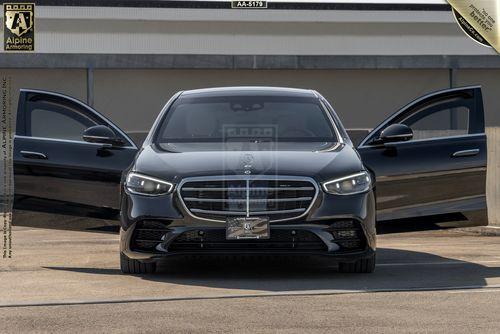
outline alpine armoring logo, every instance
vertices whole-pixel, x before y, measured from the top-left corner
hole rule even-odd
[[[261,174],[276,175],[277,162],[273,153],[276,153],[278,144],[277,135],[277,125],[273,124],[228,124],[222,126],[224,151],[228,153],[224,155],[224,170],[237,175],[250,175]],[[258,160],[251,152],[264,151],[270,153],[265,155],[259,155]],[[235,157],[234,152],[240,152],[239,156]]]
[[[11,51],[19,52],[23,51],[34,51],[34,35],[35,17],[34,13],[35,5],[34,3],[4,3],[4,20],[5,24],[4,35],[4,51]]]

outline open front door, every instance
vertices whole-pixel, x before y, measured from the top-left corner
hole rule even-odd
[[[359,145],[358,150],[366,167],[372,171],[376,179],[377,215],[378,221],[428,216],[428,220],[435,222],[446,222],[450,225],[487,225],[486,190],[486,171],[487,161],[486,138],[484,131],[484,115],[481,88],[477,86],[444,90],[421,97],[399,110],[371,132]],[[407,129],[406,134],[400,133],[402,129]],[[401,125],[389,127],[395,124]]]
[[[119,185],[122,173],[132,162],[137,150],[136,145],[116,126],[93,109],[82,102],[64,95],[44,91],[23,89],[20,94],[17,116],[16,133],[14,144],[14,173],[15,195],[14,207],[20,209],[106,218],[116,218],[119,211]],[[85,141],[82,135],[85,130],[96,125],[106,126],[104,129],[116,137],[116,144],[107,144]]]

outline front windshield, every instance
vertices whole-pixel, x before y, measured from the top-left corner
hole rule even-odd
[[[318,99],[306,97],[266,96],[220,96],[216,97],[180,97],[170,108],[164,118],[156,137],[156,143],[192,142],[196,143],[213,142],[337,142],[337,137],[330,121]]]

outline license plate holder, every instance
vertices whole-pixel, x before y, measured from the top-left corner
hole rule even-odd
[[[226,220],[226,239],[229,240],[254,239],[270,239],[270,234],[269,217],[228,217]]]

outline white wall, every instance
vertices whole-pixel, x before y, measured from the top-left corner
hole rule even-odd
[[[252,10],[214,9],[136,8],[36,6],[36,51],[42,53],[85,53],[216,54],[335,55],[477,55],[496,54],[493,50],[480,46],[467,37],[457,25],[450,11],[372,11],[296,10]]]

